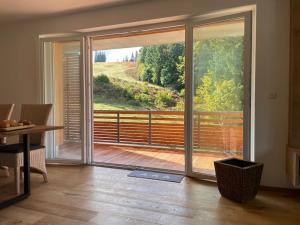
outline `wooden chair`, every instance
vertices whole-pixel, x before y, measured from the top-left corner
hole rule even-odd
[[[3,120],[8,120],[10,119],[14,108],[14,104],[0,104],[0,121]],[[0,146],[6,143],[6,138],[0,138]],[[6,170],[6,176],[9,176],[8,168],[6,167],[0,167],[0,169],[2,169]]]
[[[13,113],[14,104],[0,104],[0,121],[3,120],[9,120],[11,117],[12,111]],[[0,137],[0,145],[5,143],[6,141],[6,139],[1,139]]]
[[[20,192],[20,179],[21,175],[20,171],[23,166],[23,156],[22,143],[10,145],[1,146],[0,151],[0,166],[5,166],[9,167],[14,168],[15,186],[16,193],[19,194]],[[30,172],[38,173],[42,175],[45,183],[48,183],[46,166],[45,159],[44,133],[40,133],[36,134],[30,134]],[[21,114],[21,120],[28,120],[37,125],[46,125],[48,120],[49,115],[53,104],[33,104],[31,105],[22,105]],[[19,140],[21,142],[21,137]]]

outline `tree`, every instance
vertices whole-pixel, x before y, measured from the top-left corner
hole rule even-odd
[[[138,72],[141,80],[146,81],[150,81],[152,83],[166,87],[170,87],[177,90],[183,88],[182,83],[178,82],[179,78],[183,76],[183,70],[177,65],[182,63],[182,59],[184,52],[184,46],[182,42],[178,44],[170,44],[158,45],[143,47],[140,51],[138,59]]]
[[[243,92],[243,86],[236,83],[233,79],[229,80],[214,80],[212,74],[205,74],[201,79],[202,85],[198,86],[196,90],[196,95],[194,98],[194,106],[195,110],[202,111],[241,111],[243,103],[240,97]]]
[[[196,110],[213,111],[238,111],[242,110],[243,96],[243,60],[244,46],[242,37],[225,37],[221,38],[214,38],[203,40],[195,40],[193,48],[193,70],[195,94],[195,106]],[[185,68],[184,43],[178,43],[176,44],[168,44],[151,46],[147,46],[140,49],[138,56],[138,73],[141,80],[156,84],[164,87],[168,87],[180,92],[184,90],[185,80]]]
[[[135,62],[135,57],[133,53],[133,51],[130,58],[130,62]]]
[[[106,56],[105,52],[101,51],[96,51],[95,56],[95,62],[106,62]]]
[[[176,66],[177,70],[179,74],[177,82],[178,84],[178,89],[183,90],[184,90],[185,84],[185,57],[183,56],[179,56],[179,61]]]
[[[194,75],[194,81],[196,93],[194,101],[196,110],[213,111],[241,111],[243,103],[243,37],[227,37],[225,38],[217,38],[198,41],[194,42],[194,65],[193,69]]]
[[[195,41],[193,53],[194,53],[194,77],[196,78],[195,82],[198,86],[200,83],[201,77],[210,72],[215,79],[223,79],[228,80],[233,79],[238,83],[242,81],[243,75],[243,37],[227,37],[225,38],[218,38],[203,40]]]

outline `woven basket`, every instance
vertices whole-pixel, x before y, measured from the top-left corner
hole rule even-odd
[[[263,168],[263,164],[254,162],[246,161],[234,158],[223,160],[214,162],[218,187],[219,190],[222,196],[237,202],[243,203],[255,198],[256,194],[257,194],[261,178]]]

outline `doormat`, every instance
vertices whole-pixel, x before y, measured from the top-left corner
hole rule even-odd
[[[129,177],[134,177],[148,179],[158,180],[172,182],[180,183],[183,180],[184,176],[180,175],[165,173],[155,172],[139,170],[135,170],[128,174]]]

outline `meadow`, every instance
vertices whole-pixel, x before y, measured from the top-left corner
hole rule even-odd
[[[98,62],[93,64],[94,86],[94,109],[99,110],[175,110],[180,110],[178,102],[183,102],[183,97],[179,95],[176,91],[140,80],[137,71],[137,63],[133,62]]]

